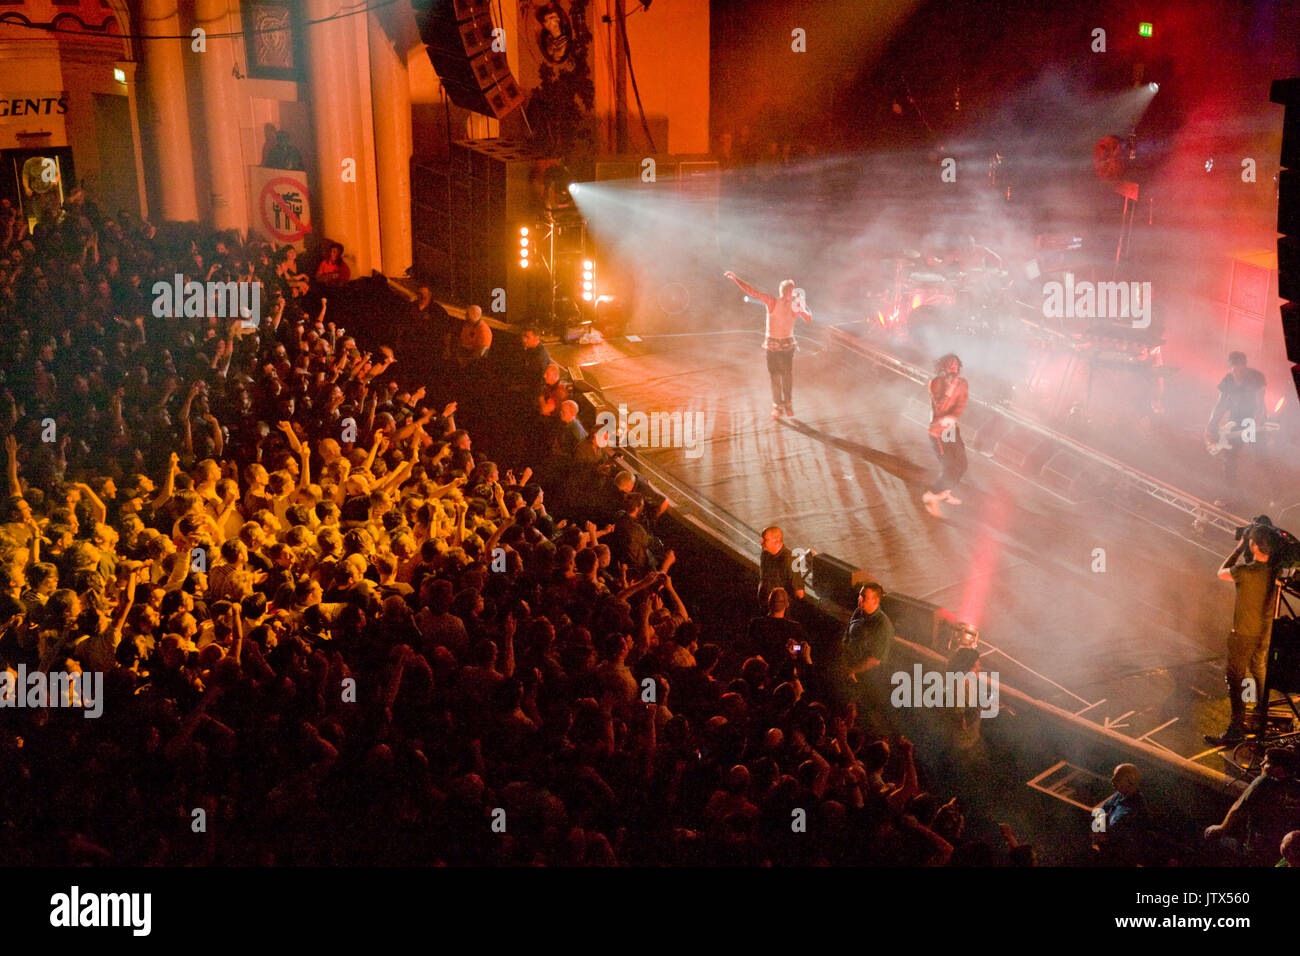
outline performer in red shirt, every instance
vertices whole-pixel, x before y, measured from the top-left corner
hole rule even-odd
[[[946,501],[957,506],[961,501],[952,495],[952,490],[967,469],[967,457],[957,421],[965,409],[968,400],[969,390],[967,381],[960,375],[962,364],[958,356],[950,353],[940,358],[935,365],[936,375],[928,383],[932,412],[929,434],[932,446],[941,463],[941,472],[922,497],[928,512],[936,517],[943,517],[939,502]]]

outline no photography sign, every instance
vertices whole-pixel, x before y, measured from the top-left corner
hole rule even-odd
[[[298,244],[311,231],[309,198],[306,178],[302,173],[259,168],[254,170],[254,185],[257,215],[256,228],[266,237],[278,243]]]

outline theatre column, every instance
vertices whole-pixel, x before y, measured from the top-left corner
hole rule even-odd
[[[400,276],[412,266],[412,237],[410,162],[412,148],[411,96],[405,59],[397,51],[405,48],[400,41],[395,45],[393,37],[402,35],[400,30],[386,28],[385,23],[396,18],[380,16],[391,11],[380,10],[369,14],[369,40],[374,128],[374,146],[382,269],[388,276]]]
[[[142,40],[145,87],[152,121],[157,193],[160,206],[158,218],[170,221],[197,221],[199,217],[194,170],[194,157],[190,132],[182,47],[183,40],[176,39]],[[183,35],[177,11],[177,0],[143,0],[141,7],[142,33],[147,36],[179,37]]]
[[[240,41],[218,36],[231,32],[232,19],[228,14],[228,6],[237,0],[195,0],[195,25],[208,33],[205,51],[186,54],[196,58],[202,98],[203,154],[206,158],[209,178],[211,224],[218,229],[236,229],[244,233],[249,227],[244,169],[242,163],[239,121],[235,92],[233,43]]]
[[[364,276],[379,265],[376,187],[373,156],[372,99],[370,88],[369,47],[365,32],[368,17],[342,17],[314,24],[308,33],[307,78],[314,132],[316,202],[313,208],[313,231],[325,238],[341,242],[354,278]],[[305,0],[306,18],[317,21],[337,15],[337,0]],[[375,117],[376,122],[387,122],[386,118]]]

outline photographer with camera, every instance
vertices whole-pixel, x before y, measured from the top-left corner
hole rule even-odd
[[[1206,742],[1220,746],[1239,743],[1247,734],[1247,698],[1255,701],[1254,728],[1262,733],[1267,718],[1268,702],[1264,697],[1266,661],[1276,601],[1277,563],[1281,542],[1279,534],[1266,517],[1261,516],[1251,525],[1238,530],[1239,544],[1218,569],[1218,579],[1235,584],[1236,592],[1232,630],[1227,640],[1226,681],[1228,685],[1231,714],[1229,726],[1222,735],[1205,735]],[[1247,551],[1251,558],[1243,563],[1239,561]]]

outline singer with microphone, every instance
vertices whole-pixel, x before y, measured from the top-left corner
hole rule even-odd
[[[941,467],[941,472],[922,497],[927,511],[935,517],[942,518],[941,501],[956,505],[962,503],[951,492],[967,469],[966,449],[961,437],[958,420],[966,408],[969,396],[969,385],[961,375],[962,363],[959,357],[950,353],[939,358],[935,365],[936,375],[929,381],[928,388],[932,411],[932,419],[928,430],[931,443]]]
[[[794,280],[788,278],[780,283],[778,297],[774,298],[759,291],[729,270],[723,276],[734,282],[745,294],[762,302],[766,309],[766,333],[763,347],[766,353],[772,393],[772,419],[793,415],[792,400],[792,379],[793,357],[797,347],[794,332],[796,317],[811,323],[812,317],[807,311],[801,295],[797,296]]]

